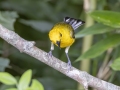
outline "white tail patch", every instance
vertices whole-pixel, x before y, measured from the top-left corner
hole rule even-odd
[[[79,26],[80,26],[84,24],[85,22],[79,19],[72,18],[68,17],[66,17],[64,18],[64,22],[65,22],[71,25],[75,31]]]

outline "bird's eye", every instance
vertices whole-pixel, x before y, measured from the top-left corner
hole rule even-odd
[[[62,34],[60,33],[61,38],[62,36]]]

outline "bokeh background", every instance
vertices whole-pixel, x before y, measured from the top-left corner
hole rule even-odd
[[[117,69],[111,69],[110,65],[114,60],[115,59],[119,57],[120,50],[120,46],[116,42],[114,46],[110,46],[114,39],[111,39],[107,42],[110,42],[108,48],[104,50],[104,53],[96,55],[95,57],[89,57],[92,59],[84,59],[81,61],[75,62],[75,61],[80,55],[86,51],[93,45],[106,38],[111,38],[110,34],[111,35],[117,36],[115,34],[119,35],[119,28],[112,27],[112,25],[108,25],[103,26],[104,23],[99,24],[101,25],[96,26],[96,22],[91,16],[87,14],[87,12],[97,10],[105,10],[117,12],[120,12],[120,0],[88,0],[89,2],[90,7],[88,11],[84,8],[87,0],[0,0],[0,5],[1,17],[5,17],[8,23],[8,27],[12,30],[13,30],[23,38],[30,41],[34,41],[36,42],[35,46],[47,52],[50,50],[50,43],[48,35],[49,30],[50,30],[55,23],[63,21],[63,17],[67,16],[84,20],[86,24],[75,31],[77,35],[76,41],[71,47],[69,51],[69,55],[71,59],[72,63],[73,66],[77,68],[88,72],[92,75],[96,77],[98,77],[105,80],[117,85],[120,85],[120,74],[119,70],[120,63],[117,67]],[[33,73],[33,78],[38,79],[43,85],[45,89],[46,90],[83,90],[83,88],[75,81],[67,77],[59,72],[39,61],[30,56],[23,53],[20,53],[17,49],[10,45],[6,42],[4,40],[0,39],[0,56],[1,54],[0,63],[0,71],[4,71],[8,72],[16,77],[18,77],[22,75],[26,70],[31,69],[32,69]],[[64,62],[68,62],[64,52],[64,49],[60,49],[56,46],[54,52],[53,50],[53,55],[58,58],[64,61]],[[103,31],[98,34],[94,33],[86,37],[87,35],[85,31],[83,35],[83,37],[80,32],[81,31],[86,28],[91,27],[89,26],[94,26],[95,28],[96,29]],[[101,45],[104,49],[104,41],[102,44],[98,44],[98,46],[96,46],[94,50],[99,50],[95,52],[99,52]],[[4,90],[9,86],[3,85],[1,82],[0,86],[0,90]],[[11,18],[16,18],[14,23]],[[119,36],[115,38],[115,39],[119,39],[120,37]],[[13,24],[13,27],[10,27],[11,24]],[[120,60],[119,59],[117,63],[120,62]],[[92,49],[90,52],[92,53]],[[0,22],[0,23],[5,24],[1,22]],[[113,47],[116,46],[118,47]],[[115,66],[116,68],[116,63]]]

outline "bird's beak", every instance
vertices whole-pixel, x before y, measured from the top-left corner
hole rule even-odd
[[[56,43],[60,49],[60,41],[56,41]]]

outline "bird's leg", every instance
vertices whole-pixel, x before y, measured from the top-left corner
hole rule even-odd
[[[68,64],[69,69],[67,70],[70,71],[72,65],[71,64],[70,57],[69,59],[68,53],[70,46],[66,48],[65,51],[68,61],[67,66]]]
[[[52,57],[52,52],[54,49],[54,45],[51,41],[51,47],[49,53],[48,51],[48,55]]]

